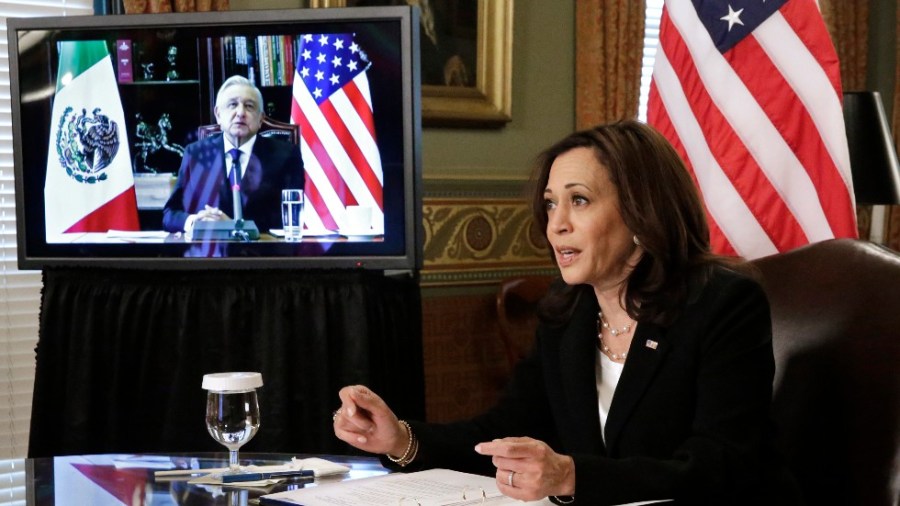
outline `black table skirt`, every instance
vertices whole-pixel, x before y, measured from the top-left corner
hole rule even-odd
[[[424,400],[421,334],[421,307],[418,285],[413,276],[391,277],[368,271],[305,271],[275,270],[179,271],[57,268],[45,271],[28,457],[74,454],[125,452],[219,451],[204,425],[205,395],[200,385],[204,373],[228,371],[261,371],[265,385],[259,390],[262,422],[258,435],[244,447],[249,452],[345,453],[350,448],[332,435],[331,413],[339,403],[337,390],[345,384],[366,383],[387,399],[401,417],[424,418]]]

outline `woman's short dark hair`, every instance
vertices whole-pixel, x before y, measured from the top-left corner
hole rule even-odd
[[[544,192],[549,179],[550,169],[557,157],[575,148],[586,147],[591,149],[606,171],[619,196],[619,211],[625,224],[637,238],[645,252],[641,259],[628,278],[625,309],[634,320],[665,324],[675,318],[685,302],[689,280],[709,272],[705,267],[721,262],[710,254],[709,232],[704,209],[691,176],[677,153],[665,138],[651,127],[633,120],[625,120],[573,133],[550,147],[538,156],[533,179],[532,202],[535,223],[545,235],[548,221]],[[579,289],[567,287],[553,293],[545,301],[543,314],[567,318]]]

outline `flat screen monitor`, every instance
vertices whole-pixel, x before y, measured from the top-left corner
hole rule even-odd
[[[421,265],[421,131],[418,11],[409,7],[269,10],[258,11],[8,19],[19,265],[22,270],[64,265],[202,268],[227,267],[359,268],[382,270],[415,270]],[[260,126],[251,151],[242,155],[242,176],[230,181],[225,142],[219,124],[229,105],[216,103],[221,85],[234,76],[243,77],[261,91]],[[297,225],[296,200],[282,201],[283,190],[302,190],[301,238],[288,224]]]

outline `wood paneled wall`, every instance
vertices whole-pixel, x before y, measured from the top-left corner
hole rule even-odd
[[[451,191],[433,192],[425,197],[423,213],[425,230],[424,265],[422,272],[423,356],[425,375],[426,414],[429,421],[445,422],[473,416],[492,405],[507,379],[509,368],[498,330],[495,295],[500,282],[507,277],[535,273],[553,272],[541,234],[533,232],[530,209],[521,195],[521,182],[504,183],[478,182],[478,189],[455,186]]]
[[[426,415],[429,421],[451,421],[476,415],[493,404],[508,375],[508,368],[503,348],[497,332],[496,315],[493,292],[480,293],[476,290],[461,294],[423,294],[423,355],[425,374]]]

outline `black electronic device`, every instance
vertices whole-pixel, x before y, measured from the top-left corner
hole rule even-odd
[[[421,137],[418,9],[410,7],[341,8],[8,19],[19,268],[33,269],[56,265],[195,268],[235,267],[364,268],[376,270],[415,270],[422,262]],[[163,230],[163,208],[176,186],[179,167],[189,145],[210,133],[201,133],[217,123],[214,111],[217,90],[224,80],[235,73],[249,78],[262,90],[264,114],[281,131],[259,132],[298,144],[306,171],[304,215],[316,213],[302,240],[287,240],[276,226],[263,225],[252,204],[244,205],[241,223],[196,222],[201,227],[190,234]],[[372,224],[362,229],[349,226],[342,213],[349,206],[372,207]],[[85,89],[102,90],[104,100],[117,95],[120,107],[79,98]],[[87,51],[109,55],[109,62],[85,65]],[[367,108],[371,117],[346,118],[346,110]],[[276,195],[266,207],[278,214],[283,202]],[[93,197],[98,188],[115,187],[107,196]],[[353,70],[346,78],[338,76],[338,68]],[[362,131],[368,136],[351,142]]]
[[[260,233],[258,228],[252,220],[223,220],[221,221],[198,221],[194,226],[191,232],[191,241],[210,242],[236,241],[243,242],[252,241],[260,239]]]

